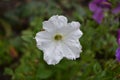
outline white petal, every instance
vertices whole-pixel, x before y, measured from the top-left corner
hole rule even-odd
[[[56,16],[52,16],[48,21],[44,21],[43,24],[43,29],[48,30],[46,31],[50,31],[57,30],[59,28],[63,27],[67,25],[67,18],[63,16],[62,16],[54,15]]]
[[[72,29],[77,29],[81,27],[79,26],[81,26],[79,22],[73,21],[70,23],[69,22],[70,27],[74,28]]]
[[[69,59],[73,59],[72,60],[77,58],[79,56],[77,55],[76,55],[75,51],[72,50],[69,46],[64,43],[63,45],[62,43],[62,52],[63,56]],[[76,58],[76,56],[77,56],[77,57]]]
[[[66,36],[66,39],[74,39],[75,40],[80,38],[83,34],[79,29],[70,33]]]
[[[60,62],[60,61],[63,57],[62,52],[61,54],[61,49],[59,45],[55,43],[51,43],[53,44],[50,44],[49,48],[47,48],[43,51],[44,53],[44,60],[48,63],[46,64],[53,65],[54,65]]]
[[[65,39],[69,38],[74,39],[79,39],[82,35],[83,34],[80,30],[79,28],[80,26],[79,22],[72,22],[70,23],[65,27],[62,28],[61,31],[65,36]]]
[[[45,39],[43,40],[49,39],[52,37],[50,36],[54,34],[52,33],[50,33],[46,31],[40,31],[42,32],[38,32],[35,37],[36,40],[38,40]]]
[[[38,32],[35,37],[37,43],[37,47],[42,50],[48,46],[48,45],[52,40],[52,35],[55,33],[50,32],[52,33],[50,33],[46,31],[40,31],[42,32]]]
[[[59,28],[63,27],[67,25],[67,18],[66,17],[61,15],[62,16],[54,15],[56,16],[52,16],[48,21],[49,21],[55,25],[55,27]]]
[[[51,22],[49,21],[44,21],[43,24],[43,29],[47,30],[48,31],[52,31],[56,29],[55,25]]]
[[[68,44],[68,46],[74,53],[75,58],[81,57],[80,56],[81,51],[82,53],[82,46],[80,44],[79,40],[67,40],[64,42],[67,46]]]

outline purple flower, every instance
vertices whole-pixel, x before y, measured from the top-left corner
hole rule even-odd
[[[115,14],[116,14],[120,13],[120,2],[117,7],[112,10],[112,13]]]
[[[120,47],[118,48],[117,48],[116,53],[115,57],[116,55],[116,59],[119,63],[120,61]]]
[[[117,42],[119,46],[120,44],[120,28],[117,32]]]
[[[89,8],[94,14],[93,15],[93,19],[99,23],[99,25],[102,21],[104,17],[104,12],[110,9],[111,8],[111,4],[107,1],[109,0],[93,0],[93,1],[89,3]]]
[[[120,62],[120,47],[118,48],[117,48],[116,53],[115,57],[116,55],[116,60]],[[119,46],[120,46],[120,28],[117,33],[117,42]]]

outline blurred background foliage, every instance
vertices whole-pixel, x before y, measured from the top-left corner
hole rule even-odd
[[[91,13],[88,7],[88,3],[91,1],[85,0],[20,0],[22,1],[16,0],[1,0],[0,3],[0,80],[120,80],[120,63],[117,62],[115,58],[115,51],[118,46],[116,40],[116,32],[117,30],[120,26],[119,22],[115,22],[115,15],[109,14],[107,16],[102,23],[103,24],[97,24],[92,18],[92,11]],[[34,39],[35,35],[38,31],[42,30],[42,22],[47,19],[53,15],[57,15],[56,14],[60,15],[61,14],[66,16],[69,20],[69,22],[74,21],[72,20],[79,21],[81,24],[81,30],[82,30],[84,34],[80,40],[81,44],[83,47],[83,52],[81,53],[81,57],[74,61],[64,59],[58,64],[54,66],[50,65],[47,65],[43,59],[43,52],[39,50],[36,46],[36,43]],[[108,0],[110,1],[115,4],[118,0]]]

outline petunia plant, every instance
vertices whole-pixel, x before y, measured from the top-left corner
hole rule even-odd
[[[116,31],[118,30],[119,26],[119,8],[118,3],[114,2],[119,0],[94,0],[94,4],[96,5],[96,2],[97,4],[97,8],[99,8],[102,10],[103,18],[100,24],[95,24],[99,22],[95,22],[92,18],[93,18],[89,9],[88,4],[84,3],[88,6],[83,5],[85,4],[80,4],[82,0],[69,0],[57,0],[59,1],[53,0],[43,0],[40,2],[37,0],[33,0],[32,5],[30,1],[27,2],[30,4],[27,8],[21,7],[23,8],[19,7],[18,8],[25,12],[21,12],[17,9],[16,13],[22,16],[20,18],[27,16],[25,19],[27,18],[29,23],[28,27],[21,31],[19,35],[16,36],[20,36],[20,42],[17,38],[15,41],[12,38],[11,41],[13,43],[18,43],[22,46],[17,45],[17,49],[15,50],[19,50],[21,54],[17,60],[5,68],[5,70],[0,70],[0,71],[5,71],[3,75],[9,75],[11,78],[11,80],[119,80],[120,78],[119,56],[119,50],[117,52],[116,48],[120,49],[116,41]],[[113,9],[117,9],[117,14],[112,13]],[[106,12],[108,12],[107,15],[107,19],[111,21],[105,21],[106,19]],[[7,41],[8,40],[6,37],[5,39],[1,39]],[[0,73],[0,80],[2,79],[1,76],[1,72]],[[93,16],[95,13],[97,16],[96,12],[93,12]],[[99,1],[100,3],[97,2],[95,1]],[[95,9],[98,10],[99,12],[99,9]],[[93,0],[91,0],[92,3]],[[115,53],[116,50],[117,53]],[[70,22],[67,21],[69,20]]]

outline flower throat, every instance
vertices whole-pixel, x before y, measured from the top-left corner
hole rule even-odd
[[[55,40],[57,41],[62,40],[62,35],[60,34],[56,34],[54,37]]]

